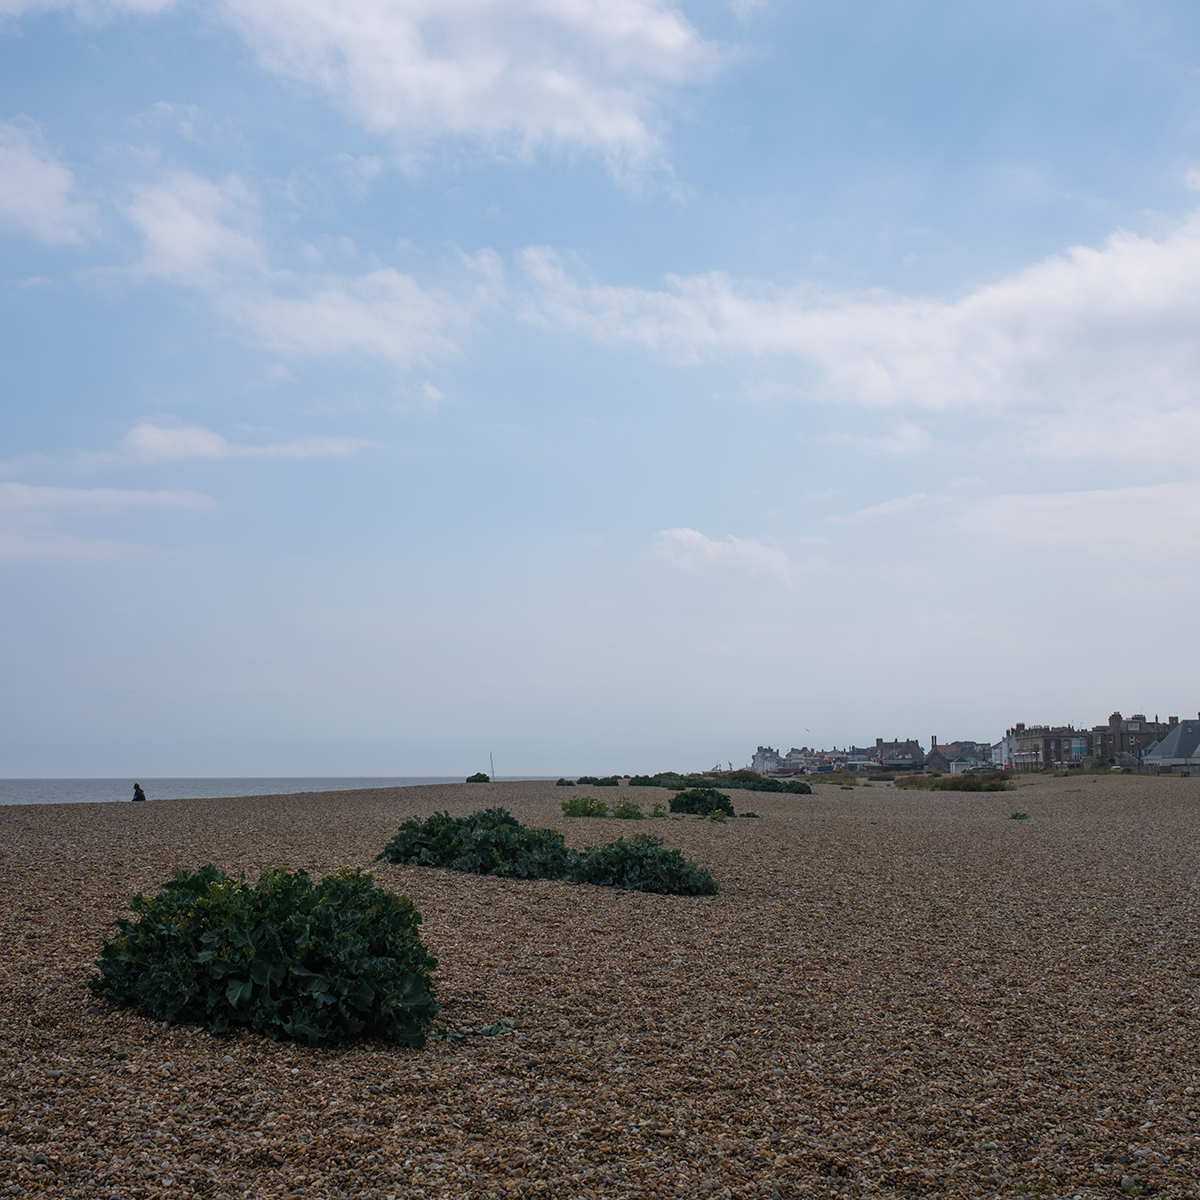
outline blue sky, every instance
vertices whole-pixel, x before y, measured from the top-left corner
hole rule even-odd
[[[1096,723],[1113,710],[1190,714],[1200,703],[1188,624],[1200,582],[1200,12],[1187,3],[1054,0],[1031,3],[659,3],[654,0],[107,0],[0,0],[0,620],[0,775],[453,774],[496,763],[500,773],[656,769],[746,761],[758,743],[840,745],[891,736],[996,738],[1015,720]]]

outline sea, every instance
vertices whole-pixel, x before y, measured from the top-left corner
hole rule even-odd
[[[199,799],[397,787],[463,782],[464,776],[439,777],[265,777],[139,778],[147,799]],[[0,779],[0,805],[117,802],[132,801],[134,778],[69,778],[65,779]]]

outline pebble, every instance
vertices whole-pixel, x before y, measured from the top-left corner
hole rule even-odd
[[[1199,1197],[1195,1043],[1200,900],[1186,848],[1200,841],[1200,780],[1118,778],[1087,781],[1021,778],[1018,798],[817,787],[812,797],[754,796],[758,822],[564,820],[552,784],[488,784],[486,804],[506,806],[526,824],[555,825],[576,847],[635,831],[655,832],[715,873],[722,894],[696,900],[375,864],[377,881],[418,900],[443,1008],[434,1024],[461,1033],[511,1017],[516,1033],[433,1043],[421,1052],[370,1041],[317,1049],[157,1023],[95,1001],[83,987],[100,944],[135,894],[206,861],[251,878],[262,861],[327,873],[343,863],[369,863],[403,818],[481,807],[478,785],[142,805],[7,806],[0,813],[0,1174],[9,1195],[134,1200],[275,1198],[608,1197],[912,1197],[1113,1196],[1118,1179],[1165,1197]],[[1121,845],[1121,871],[1095,869],[1112,845]],[[1007,821],[1014,806],[1032,813],[1027,827]],[[638,788],[644,809],[666,794]],[[1155,981],[1130,997],[1130,979]]]

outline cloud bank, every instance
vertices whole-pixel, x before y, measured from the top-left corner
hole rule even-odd
[[[371,444],[360,439],[344,438],[312,437],[260,445],[230,442],[221,434],[197,425],[166,426],[145,422],[132,428],[120,444],[120,458],[145,463],[162,463],[189,458],[225,459],[232,458],[282,458],[343,457]]]
[[[503,286],[503,268],[498,256],[489,250],[458,258],[453,286],[431,289],[389,266],[350,277],[326,273],[305,274],[271,269],[257,231],[257,200],[241,179],[232,175],[218,182],[184,171],[174,171],[137,189],[123,212],[142,237],[142,258],[129,269],[104,274],[138,281],[160,280],[206,292],[215,310],[233,322],[251,340],[278,353],[303,356],[355,354],[380,359],[400,369],[458,354],[458,338],[481,313],[496,306]]]
[[[637,164],[653,156],[659,145],[652,123],[664,90],[709,77],[721,62],[718,47],[702,38],[676,6],[660,0],[309,0],[224,0],[221,9],[253,49],[264,68],[323,90],[368,129],[394,135],[411,146],[444,136],[477,138],[495,149],[525,154],[541,146],[597,150],[615,164]]]
[[[588,283],[572,278],[553,249],[524,250],[521,262],[530,290],[523,312],[525,320],[602,343],[638,347],[673,362],[691,364],[734,358],[792,360],[802,372],[804,393],[819,401],[881,409],[904,407],[946,413],[965,411],[1020,414],[1028,423],[1030,450],[1054,457],[1103,455],[1123,459],[1188,459],[1200,426],[1200,338],[1200,213],[1160,239],[1118,231],[1100,249],[1078,247],[956,301],[897,296],[880,292],[840,295],[736,281],[721,273],[669,278],[662,291]]]
[[[366,129],[394,138],[403,155],[412,155],[439,138],[468,138],[497,153],[527,155],[540,147],[598,152],[619,172],[639,167],[655,159],[661,145],[655,127],[671,90],[712,77],[724,60],[720,46],[700,36],[678,7],[664,0],[366,0],[218,0],[207,10],[236,29],[266,70],[322,92]],[[152,15],[173,6],[172,0],[0,0],[0,18],[63,8],[90,22],[122,15]]]
[[[45,243],[82,244],[93,226],[93,209],[77,198],[75,176],[44,144],[39,126],[26,118],[0,123],[0,226],[31,235]]]
[[[656,535],[656,554],[671,565],[682,570],[697,571],[717,569],[746,575],[766,575],[787,584],[791,583],[796,567],[785,553],[756,541],[740,539],[732,536],[723,541],[715,541],[698,531],[688,528],[674,528],[661,531]]]

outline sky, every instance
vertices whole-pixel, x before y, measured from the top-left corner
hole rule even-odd
[[[835,747],[893,738],[997,740],[1014,722],[1094,725],[1118,711],[1187,716],[1200,707],[1200,646],[1188,632],[1200,597],[1200,9],[1182,0],[438,0],[0,0],[0,776],[457,774],[495,766],[498,775],[691,769],[747,762],[758,744]]]

